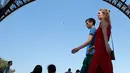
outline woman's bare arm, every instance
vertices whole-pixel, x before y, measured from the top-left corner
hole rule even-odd
[[[108,23],[105,21],[104,20],[101,24],[101,26],[103,34],[105,44],[106,50],[109,54],[110,50],[108,47],[109,44],[108,43],[107,30]]]

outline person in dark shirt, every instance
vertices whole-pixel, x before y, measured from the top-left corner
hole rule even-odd
[[[48,68],[48,73],[56,73],[56,66],[53,64],[48,65],[48,66],[47,70]]]
[[[8,61],[8,65],[5,69],[3,73],[11,73],[10,70],[10,68],[12,65],[13,64],[12,61]]]
[[[42,66],[40,65],[36,65],[34,69],[31,73],[42,73]]]
[[[68,71],[64,72],[67,73],[72,73],[71,70],[71,68],[69,68]]]

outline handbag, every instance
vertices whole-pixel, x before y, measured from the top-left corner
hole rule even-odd
[[[111,39],[112,47],[110,57],[111,55],[111,60],[115,60],[115,56],[114,47],[112,35],[111,33]]]

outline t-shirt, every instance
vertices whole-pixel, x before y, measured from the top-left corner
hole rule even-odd
[[[93,35],[93,37],[91,43],[87,46],[86,51],[86,55],[89,54],[94,54],[95,49],[94,49],[90,52],[87,51],[91,48],[90,47],[94,46],[95,37],[96,33],[96,29],[97,28],[93,27],[90,29],[89,35]]]

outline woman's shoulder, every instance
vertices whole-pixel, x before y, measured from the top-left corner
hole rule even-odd
[[[110,26],[110,25],[111,24],[106,21],[102,21],[100,25],[102,29],[103,28],[106,28]]]

